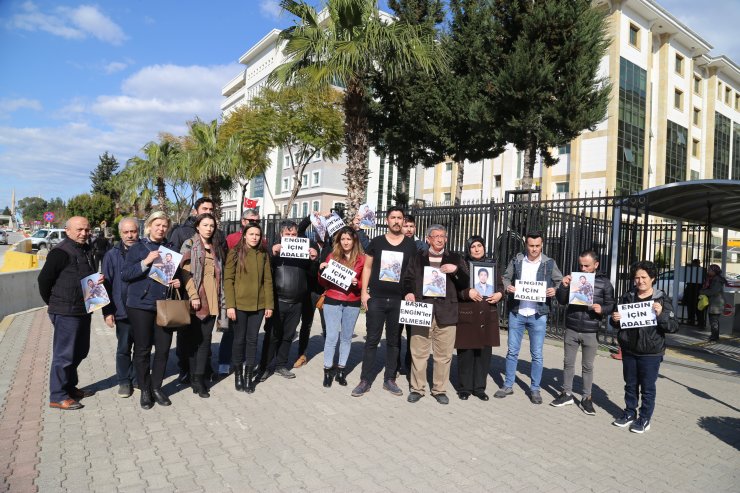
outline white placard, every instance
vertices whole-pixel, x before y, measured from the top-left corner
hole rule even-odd
[[[313,225],[318,241],[326,241],[327,227],[327,221],[325,217],[316,214],[312,214],[310,217],[311,224]]]
[[[352,269],[343,265],[332,259],[323,271],[321,277],[343,289],[346,290],[351,286],[352,281],[356,275],[356,272]]]
[[[158,250],[160,254],[160,258],[151,263],[149,277],[158,282],[166,286],[170,284],[168,283],[173,279],[182,259],[183,255],[179,253],[162,246],[159,246]]]
[[[281,237],[281,244],[280,257],[304,259],[310,259],[309,242],[308,238],[292,237]]]
[[[652,307],[654,302],[652,301],[644,301],[635,303],[619,305],[617,308],[620,315],[620,328],[629,328],[650,326],[656,324],[656,315]]]
[[[335,213],[331,213],[333,214],[326,220],[326,224],[327,230],[330,236],[332,236],[345,225],[344,221]]]
[[[446,297],[446,285],[447,277],[440,269],[428,266],[424,267],[423,281],[422,286],[423,296],[428,297]]]
[[[514,298],[520,300],[536,302],[546,302],[546,297],[547,283],[544,281],[533,281],[515,280],[515,289]]]
[[[376,227],[376,215],[374,209],[368,204],[363,204],[358,208],[358,213],[361,217],[360,222],[360,229],[372,229]]]
[[[403,300],[401,303],[399,321],[400,324],[406,324],[427,327],[431,327],[433,312],[433,306],[431,303],[411,302]]]
[[[593,304],[595,280],[595,273],[572,272],[569,288],[569,304],[574,305],[592,306]]]

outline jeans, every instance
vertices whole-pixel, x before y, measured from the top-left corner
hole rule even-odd
[[[298,355],[305,355],[309,342],[311,329],[316,311],[316,304],[321,295],[312,291],[307,294],[303,302],[302,309],[301,327],[299,332]],[[323,311],[319,310],[321,324],[324,337],[326,336],[326,326],[325,315]]]
[[[623,375],[625,382],[625,401],[626,407],[625,411],[634,417],[637,417],[638,391],[642,398],[642,402],[639,409],[639,417],[650,420],[655,407],[656,385],[660,364],[663,359],[663,355],[645,355],[637,356],[626,352],[622,352]]]
[[[300,320],[302,309],[302,303],[290,303],[282,301],[278,301],[278,310],[273,312],[273,327],[270,339],[270,344],[268,358],[274,354],[276,367],[286,367],[291,346]]]
[[[50,402],[60,402],[69,398],[69,392],[76,388],[79,382],[77,368],[88,354],[90,346],[90,325],[91,315],[75,316],[70,316],[54,314],[48,314],[54,327],[53,338],[52,360],[50,371]]]
[[[564,364],[563,391],[569,394],[572,394],[572,386],[575,370],[575,362],[579,345],[582,346],[582,363],[583,397],[585,398],[590,397],[592,388],[594,360],[598,349],[597,333],[581,333],[570,329],[566,329],[564,339]]]
[[[236,322],[229,320],[228,327],[229,328],[223,329],[221,341],[219,345],[218,358],[219,367],[223,365],[231,365],[232,361],[232,350],[234,342],[234,333]]]
[[[361,379],[370,382],[374,379],[373,368],[376,360],[377,350],[382,335],[384,324],[386,331],[386,355],[384,380],[394,379],[397,370],[399,321],[401,300],[397,299],[371,297],[368,301],[366,317],[366,326],[367,332],[363,355]]]
[[[459,392],[465,392],[469,393],[485,391],[492,354],[492,346],[485,346],[478,349],[457,349],[457,357],[459,388]]]
[[[259,331],[264,315],[264,310],[252,311],[248,311],[236,310],[237,319],[230,331],[234,332],[232,337],[233,345],[231,352],[231,364],[235,367],[239,367],[245,362],[245,349],[246,351],[246,367],[253,369],[256,361],[257,345]],[[268,339],[266,338],[262,345],[268,344]]]
[[[410,325],[400,325],[398,332],[398,344],[399,354],[397,360],[397,369],[404,367],[410,371],[411,365],[411,356],[410,333]],[[406,350],[404,354],[404,360],[402,366],[401,357],[402,338],[403,334],[405,328],[406,334]]]
[[[182,347],[183,356],[189,360],[189,368],[193,375],[204,375],[207,367],[209,364],[212,335],[213,330],[216,320],[216,316],[207,316],[203,320],[191,314],[191,326],[180,329],[178,336],[178,341]]]
[[[547,315],[539,315],[523,316],[511,311],[509,319],[508,349],[506,359],[506,374],[504,387],[513,387],[515,380],[519,352],[521,347],[524,331],[528,332],[530,341],[531,367],[531,377],[530,392],[540,391],[540,385],[543,368],[542,352],[546,331]]]
[[[172,341],[174,329],[161,327],[156,324],[156,312],[127,307],[127,311],[133,332],[134,344],[134,362],[139,386],[142,391],[161,389],[166,369],[170,348]],[[153,364],[150,364],[152,345],[152,338],[154,343],[155,351]]]
[[[133,335],[130,322],[128,319],[115,320],[116,328],[117,345],[116,356],[116,373],[118,384],[121,385],[125,384],[132,385],[135,373],[132,361]]]
[[[352,338],[354,332],[354,328],[360,313],[360,307],[324,304],[323,315],[326,322],[326,338],[324,348],[324,368],[329,368],[333,367],[334,361],[334,356],[338,339],[340,342],[338,367],[345,368],[351,348]]]

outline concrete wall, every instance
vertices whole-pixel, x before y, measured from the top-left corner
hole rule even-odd
[[[37,278],[41,269],[33,269],[4,273],[0,273],[0,320],[7,315],[27,310],[33,308],[43,307],[45,304],[39,294]]]

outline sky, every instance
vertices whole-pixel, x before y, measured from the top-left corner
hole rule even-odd
[[[281,12],[277,0],[127,0],[102,0],[94,2],[67,0],[0,0],[0,210],[11,203],[11,189],[15,189],[16,199],[31,196],[70,198],[90,190],[89,175],[105,151],[113,154],[122,165],[162,131],[184,136],[187,122],[197,117],[209,121],[220,116],[221,88],[242,70],[237,59],[272,29],[288,27],[293,22],[289,15]],[[714,46],[711,55],[725,54],[740,65],[740,36],[736,36],[740,5],[736,0],[705,0],[701,9],[695,8],[696,0],[661,0],[660,4]]]

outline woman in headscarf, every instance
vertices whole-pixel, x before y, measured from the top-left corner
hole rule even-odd
[[[707,309],[711,333],[708,341],[719,341],[719,319],[724,307],[724,302],[723,291],[726,280],[722,275],[722,271],[719,265],[713,264],[708,267],[706,278],[699,293],[708,297],[709,301],[709,305]]]

